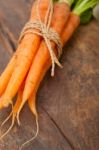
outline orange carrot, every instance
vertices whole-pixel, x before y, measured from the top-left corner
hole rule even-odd
[[[80,17],[74,13],[71,12],[69,20],[64,30],[63,31],[61,38],[62,40],[63,45],[65,45],[71,37],[75,31],[78,27],[80,23]]]
[[[16,118],[17,117],[17,113],[21,104],[22,100],[23,92],[24,87],[23,84],[18,92],[18,97],[16,101],[15,105],[13,109],[13,117]],[[20,124],[19,118],[18,117],[17,119],[19,126]]]
[[[15,68],[8,85],[4,94],[1,98],[0,104],[0,108],[8,106],[12,99],[14,97],[23,81],[29,69],[33,59],[35,55],[40,44],[41,38],[41,37],[35,34],[31,34],[29,33],[25,35],[23,39],[18,48],[19,50],[18,54]],[[41,19],[43,22],[49,5],[49,2],[51,1],[47,0],[41,0],[39,4],[39,10]],[[32,21],[38,18],[37,13],[36,15],[37,3],[36,1],[34,5],[33,5],[30,21]]]
[[[30,71],[26,80],[25,86],[27,86],[27,85],[31,87],[31,91],[32,91],[31,93],[37,94],[36,93],[41,82],[44,76],[50,67],[51,65],[51,61],[50,56],[51,55],[47,56],[48,53],[46,53],[48,52],[44,53],[44,48],[42,49],[40,49],[37,54],[33,62],[32,67]],[[76,15],[72,13],[71,13],[68,23],[66,25],[65,29],[64,29],[62,34],[61,37],[63,45],[68,41],[76,29],[79,25],[80,21],[80,18]],[[29,85],[28,85],[30,81],[29,81],[29,75],[31,75],[32,73],[32,77],[33,81],[32,79],[31,82],[34,83],[30,85],[32,85],[32,87]],[[29,102],[30,103],[34,103],[29,101],[31,101],[32,100],[28,100]],[[39,70],[37,66],[37,65],[39,64]],[[26,93],[29,92],[29,89],[28,89]],[[43,56],[42,58],[42,54],[43,52]],[[35,110],[37,108],[33,109]],[[24,97],[24,92],[23,95]],[[35,107],[35,105],[33,106]]]
[[[23,92],[24,87],[22,87],[18,92],[18,96],[15,104],[13,110],[13,115],[15,118],[18,111],[20,104],[21,106]]]
[[[36,102],[35,95],[33,96],[32,94],[31,99],[30,97],[28,101],[29,107],[32,113],[36,116],[37,116],[36,106]]]
[[[39,87],[40,83],[41,82],[43,78],[50,66],[50,61],[47,61],[46,64],[44,64],[43,68],[39,77],[39,79],[36,85],[35,84],[36,88],[35,86],[35,92],[32,93],[34,93],[28,100],[29,107],[32,112],[35,116],[37,116],[36,103],[36,94]],[[46,69],[45,70],[45,68],[46,68]]]
[[[38,51],[37,55],[35,57],[37,58],[35,58],[37,63],[35,65],[35,69],[34,67],[34,63],[36,62],[33,62],[26,80],[25,87],[23,95],[23,99],[19,110],[19,113],[27,99],[32,95],[35,83],[36,79],[37,81],[38,75],[39,74],[41,74],[43,66],[43,64],[45,64],[49,58],[50,56],[48,49],[44,41],[43,40]],[[68,20],[70,13],[70,6],[69,8],[68,4],[64,3],[57,3],[54,8],[54,12],[56,13],[53,14],[52,23],[51,27],[60,35],[65,25]],[[56,47],[54,42],[51,42],[52,48]],[[55,21],[58,20],[57,22]]]

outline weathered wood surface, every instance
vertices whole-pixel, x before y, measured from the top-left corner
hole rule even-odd
[[[81,26],[64,49],[64,52],[61,61],[64,67],[62,70],[56,67],[56,74],[53,80],[50,76],[50,71],[49,71],[40,87],[37,98],[39,117],[40,132],[36,140],[24,149],[33,150],[99,150],[99,87],[99,25],[96,21],[92,21],[89,25],[85,26]],[[15,49],[17,40],[22,27],[27,20],[29,16],[32,0],[0,0],[0,73],[2,72],[12,54]],[[21,121],[22,123],[20,127],[16,124],[12,130],[0,143],[0,150],[9,150],[11,149],[18,150],[20,145],[26,140],[31,137],[33,133],[36,129],[35,123],[35,119],[30,112],[26,105],[23,111],[22,110]],[[10,108],[0,112],[0,124],[4,119],[10,112]],[[6,130],[10,124],[11,119],[6,125],[5,128]]]

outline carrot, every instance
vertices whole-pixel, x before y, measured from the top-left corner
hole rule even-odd
[[[69,20],[64,30],[63,31],[61,38],[62,40],[63,45],[65,45],[71,37],[75,31],[78,27],[80,23],[80,17],[74,13],[71,12]]]
[[[36,116],[39,116],[37,114],[36,107],[36,103],[35,94],[33,97],[32,95],[30,99],[29,97],[28,104],[30,109],[32,113]]]
[[[31,34],[29,33],[25,35],[21,43],[20,43],[18,48],[19,50],[18,54],[15,68],[8,85],[4,94],[1,98],[0,104],[0,108],[6,107],[10,104],[13,97],[14,97],[23,81],[28,71],[33,59],[40,44],[41,38],[41,37],[35,34]],[[41,16],[41,20],[44,21],[45,15],[47,11],[49,4],[49,0],[41,0],[39,6],[39,11]],[[36,16],[37,2],[35,2],[35,4],[33,6],[31,15],[30,20],[31,21],[32,21],[38,18],[37,14]]]
[[[21,104],[22,100],[23,92],[24,87],[23,84],[21,88],[18,92],[18,97],[16,101],[15,105],[13,109],[13,117],[16,118],[18,110]],[[18,120],[17,120],[19,125],[20,125],[20,121]]]
[[[41,76],[40,74],[39,79],[36,85],[35,84],[36,89],[35,87],[35,92],[32,93],[34,93],[28,100],[28,104],[30,109],[35,116],[37,116],[36,105],[36,97],[35,99],[37,91],[39,87],[40,83],[41,82],[43,78],[50,66],[50,62],[48,61],[47,60],[46,65],[45,63],[41,72]],[[46,69],[45,70],[45,68],[46,68]]]
[[[37,53],[35,57],[37,64],[35,64],[35,69],[34,66],[34,61],[31,67],[25,83],[24,93],[23,94],[23,98],[19,111],[20,112],[23,106],[29,97],[32,95],[33,91],[32,89],[34,89],[35,81],[37,80],[36,77],[37,79],[39,72],[41,75],[42,69],[42,65],[47,62],[47,61],[50,57],[50,55],[47,47],[44,41],[43,40],[38,51],[40,53]],[[54,12],[56,13],[53,14],[52,23],[51,27],[59,34],[61,34],[62,31],[65,25],[65,24],[68,20],[70,13],[70,8],[68,4],[64,3],[57,3],[54,8]],[[52,48],[56,47],[54,42],[51,42]],[[58,22],[55,21],[58,20]]]
[[[28,104],[31,111],[35,116],[37,119],[38,117],[38,116],[36,108],[36,94],[39,87],[40,83],[44,77],[46,73],[50,66],[50,62],[48,61],[44,66],[42,70],[41,75],[40,74],[39,79],[36,85],[35,86],[35,92],[32,93],[34,93],[28,100]],[[45,68],[46,68],[46,69],[45,70]]]

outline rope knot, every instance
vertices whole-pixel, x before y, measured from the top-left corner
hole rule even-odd
[[[42,35],[45,35],[47,37],[49,33],[49,28],[47,28],[47,27],[43,22],[42,25],[43,30],[41,30]]]

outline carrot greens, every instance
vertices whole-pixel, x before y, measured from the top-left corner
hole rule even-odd
[[[95,5],[99,3],[99,0],[78,0],[78,1],[73,11],[74,13],[80,16],[82,14],[86,11],[89,10],[89,9],[94,7]]]

